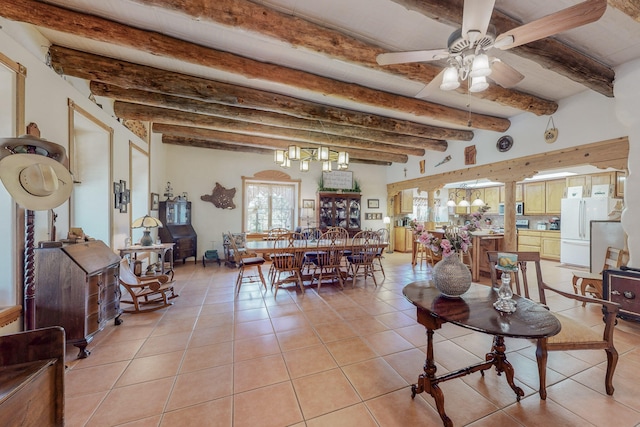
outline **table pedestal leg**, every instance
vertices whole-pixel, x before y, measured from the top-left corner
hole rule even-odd
[[[444,395],[438,385],[441,382],[461,377],[479,371],[483,371],[495,367],[499,376],[504,371],[507,382],[516,394],[517,401],[519,401],[524,394],[523,390],[514,384],[514,370],[512,366],[506,359],[505,350],[504,337],[500,336],[494,336],[491,352],[486,354],[485,361],[436,378],[436,366],[434,362],[433,349],[433,330],[427,327],[427,350],[426,359],[424,367],[424,373],[419,375],[418,382],[412,385],[412,399],[417,393],[427,392],[434,398],[437,410],[442,420],[445,427],[453,427],[451,419],[446,414],[444,408]]]

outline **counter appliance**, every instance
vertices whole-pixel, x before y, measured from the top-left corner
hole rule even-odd
[[[590,222],[596,220],[606,220],[616,204],[620,200],[603,197],[599,198],[566,198],[561,200],[561,217],[565,220],[561,230],[561,263],[587,267],[590,267]]]

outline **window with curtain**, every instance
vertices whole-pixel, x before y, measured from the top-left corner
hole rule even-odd
[[[298,187],[297,183],[275,183],[246,181],[244,190],[245,198],[245,218],[244,231],[252,233],[262,233],[274,228],[285,228],[293,231],[296,220],[296,211],[298,196]]]

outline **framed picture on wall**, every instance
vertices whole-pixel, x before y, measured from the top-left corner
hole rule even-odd
[[[150,200],[150,210],[158,210],[159,208],[159,194],[157,193],[151,193]]]
[[[115,182],[113,183],[114,201],[114,209],[119,209],[121,204],[121,187],[120,182]]]
[[[315,209],[315,200],[311,199],[303,199],[302,204],[302,208],[305,209]]]
[[[371,209],[378,209],[379,207],[379,199],[367,199],[367,207]]]

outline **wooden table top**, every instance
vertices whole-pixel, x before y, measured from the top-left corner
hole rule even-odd
[[[281,251],[285,251],[289,249],[288,242],[282,246],[276,247],[276,241],[262,240],[257,240],[255,241],[247,241],[245,247],[249,250],[261,252],[262,251],[268,252]],[[328,249],[331,242],[330,240],[324,240],[320,239],[315,241],[299,240],[293,242],[295,247],[302,249]],[[354,244],[351,238],[343,241],[337,241],[338,245],[343,244],[345,249],[350,249]],[[386,247],[389,244],[386,242],[380,242],[379,244],[373,245],[382,248]],[[359,243],[355,242],[356,246]]]
[[[557,318],[542,305],[526,298],[514,295],[513,299],[517,302],[517,310],[513,313],[502,313],[494,308],[493,304],[498,298],[497,292],[492,288],[488,286],[472,283],[471,288],[459,298],[451,298],[442,296],[432,283],[428,281],[412,282],[403,289],[404,296],[420,310],[426,311],[429,315],[438,318],[444,322],[449,322],[470,329],[493,335],[522,338],[541,338],[555,335],[560,331],[561,325]]]

